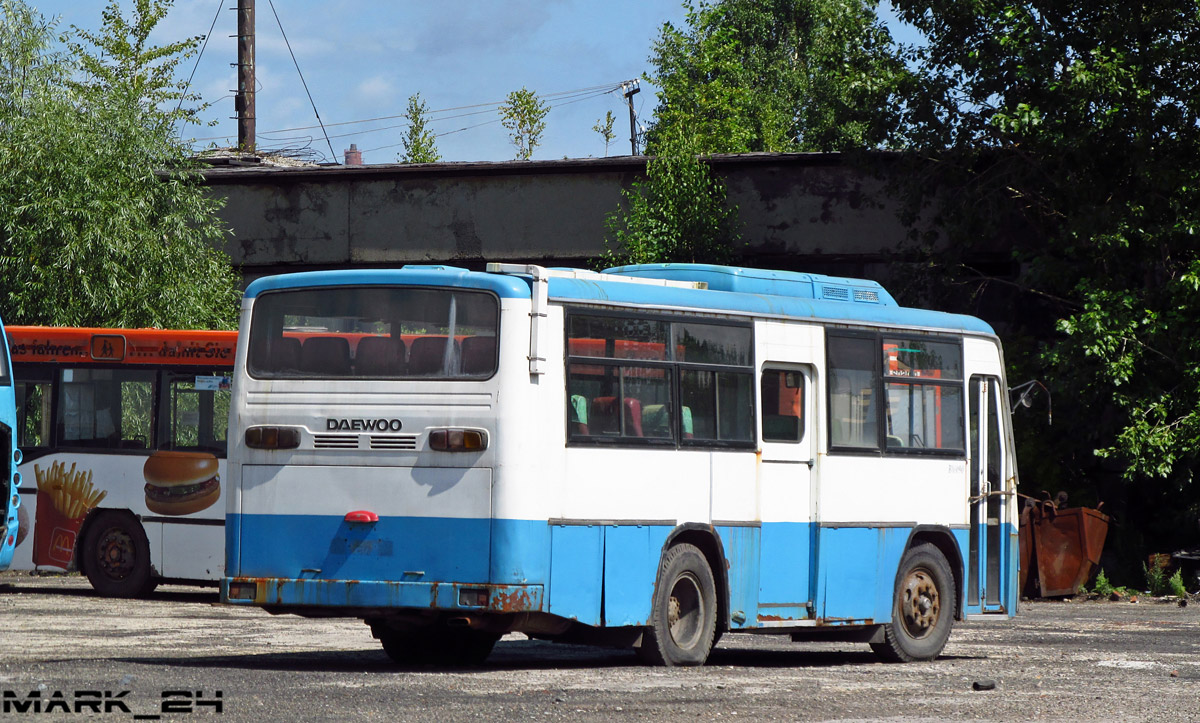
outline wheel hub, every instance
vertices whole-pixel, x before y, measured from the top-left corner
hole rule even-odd
[[[672,588],[668,602],[667,621],[671,637],[680,648],[689,648],[695,645],[701,633],[702,624],[705,617],[704,604],[698,581],[688,575],[682,575]]]
[[[925,637],[936,626],[940,615],[940,596],[929,572],[923,569],[915,569],[909,573],[904,583],[904,594],[902,609],[905,627],[911,636],[915,638]]]
[[[121,530],[111,529],[105,532],[100,542],[98,560],[101,570],[109,577],[115,579],[122,579],[129,575],[133,568],[134,546],[132,538]]]

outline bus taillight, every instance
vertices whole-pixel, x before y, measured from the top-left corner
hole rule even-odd
[[[479,430],[459,429],[436,429],[429,433],[429,445],[433,450],[454,452],[463,451],[480,451],[487,448],[487,436],[485,432]]]
[[[257,585],[252,582],[233,582],[229,584],[228,593],[228,600],[235,600],[252,601],[256,599],[257,589]]]
[[[255,426],[247,429],[245,433],[245,442],[248,447],[259,449],[296,449],[300,443],[300,432],[298,428],[293,427]]]

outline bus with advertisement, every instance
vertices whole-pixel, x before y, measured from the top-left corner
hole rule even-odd
[[[0,466],[0,572],[10,567],[17,541],[23,532],[20,525],[21,513],[21,499],[18,493],[20,479],[17,467],[21,460],[21,454],[16,443],[16,422],[14,390],[7,345],[0,352],[0,456],[4,460]],[[0,340],[5,339],[5,327],[0,320]]]
[[[722,634],[737,632],[868,643],[886,661],[928,660],[940,655],[955,621],[977,616],[1012,616],[1017,608],[1016,468],[1001,343],[991,326],[973,317],[902,307],[876,282],[800,273],[698,264],[641,264],[597,272],[490,263],[486,272],[436,266],[291,274],[257,279],[244,294],[231,406],[223,602],[312,617],[361,617],[395,662],[481,663],[501,635],[514,631],[549,640],[630,646],[652,665],[702,665]]]
[[[224,569],[224,504],[220,504],[224,472],[232,364],[237,332],[12,326],[7,329],[15,392],[17,441],[22,453],[19,494],[27,526],[13,558],[14,570],[81,571],[100,594],[125,598],[146,595],[161,582],[217,583]]]

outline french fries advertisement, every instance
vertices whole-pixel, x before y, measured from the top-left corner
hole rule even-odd
[[[33,562],[37,565],[52,565],[65,568],[70,564],[79,528],[88,511],[97,506],[107,493],[96,488],[90,470],[77,469],[76,464],[72,463],[69,468],[63,462],[55,462],[48,468],[34,465],[37,488],[37,506],[34,539]]]
[[[92,483],[92,474],[90,470],[76,472],[76,466],[73,462],[68,471],[64,462],[55,462],[48,470],[44,470],[38,465],[34,466],[37,486],[38,490],[48,493],[53,500],[55,508],[63,515],[70,519],[82,518],[106,496],[106,492],[97,490]]]

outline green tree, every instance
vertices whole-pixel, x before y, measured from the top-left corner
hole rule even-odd
[[[940,225],[944,244],[928,256],[939,286],[956,279],[975,289],[1000,284],[1012,289],[1008,302],[1027,310],[1023,325],[1009,332],[1043,340],[1039,352],[1026,354],[1021,374],[1041,376],[1054,391],[1054,428],[1030,419],[1020,448],[1038,486],[1089,489],[1089,497],[1119,503],[1127,523],[1122,529],[1158,535],[1157,544],[1195,544],[1197,497],[1193,482],[1200,455],[1200,104],[1200,5],[1169,0],[1118,0],[1098,5],[1065,0],[967,4],[946,0],[894,0],[898,14],[923,32],[927,43],[912,50],[920,69],[904,108],[904,138],[922,161],[909,192]],[[999,239],[1012,250],[1014,266],[1024,270],[1018,279],[998,279],[965,264],[964,255],[980,242]],[[1126,484],[1095,487],[1117,472]],[[1163,539],[1165,530],[1177,530],[1181,538]]]
[[[399,159],[402,163],[433,163],[442,159],[436,148],[434,133],[428,128],[428,107],[418,93],[409,97],[405,116],[409,122],[409,127],[403,141],[405,152]]]
[[[615,137],[614,127],[615,117],[611,111],[606,111],[606,115],[604,119],[599,119],[593,127],[593,130],[601,135],[604,140],[605,146],[605,157],[607,157],[608,147]]]
[[[651,148],[665,130],[681,124],[697,136],[701,152],[775,152],[855,149],[883,145],[897,124],[895,93],[908,72],[886,29],[876,16],[876,0],[724,0],[687,5],[686,28],[663,25],[650,59],[653,69],[645,78],[659,88],[656,122],[648,137]]]
[[[502,124],[510,133],[510,138],[517,151],[516,160],[530,160],[534,150],[539,144],[546,127],[545,117],[552,108],[541,101],[535,93],[524,88],[510,93],[505,104],[501,105],[499,110]]]
[[[188,150],[175,133],[174,124],[195,119],[196,112],[173,79],[174,66],[195,51],[196,38],[160,47],[147,44],[147,36],[169,8],[169,1],[137,0],[127,21],[115,2],[103,10],[101,32],[75,30],[61,38],[69,43],[69,54],[54,53],[55,26],[19,0],[2,0],[4,31],[0,46],[0,232],[0,309],[6,322],[129,327],[160,326],[231,328],[235,325],[238,279],[226,255],[213,249],[227,236],[215,215],[220,205],[205,192]]]
[[[606,253],[600,262],[607,266],[642,263],[679,262],[722,263],[730,260],[740,235],[737,229],[737,209],[728,205],[724,183],[714,177],[709,166],[698,156],[696,138],[675,130],[672,135],[660,137],[658,156],[648,159],[645,177],[634,181],[631,188],[622,192],[623,205],[606,218]]]

